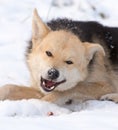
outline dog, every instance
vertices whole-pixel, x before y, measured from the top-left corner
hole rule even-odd
[[[89,21],[91,22],[74,21],[66,19],[59,19],[53,20],[47,23],[44,23],[39,16],[36,9],[35,9],[33,17],[32,36],[32,40],[29,44],[26,54],[27,63],[31,76],[32,83],[30,87],[14,85],[10,84],[0,87],[0,99],[3,100],[7,99],[14,100],[24,99],[35,98],[53,103],[60,105],[68,105],[76,103],[83,101],[96,99],[105,100],[111,100],[118,103],[118,37],[118,28],[107,27],[95,22]]]

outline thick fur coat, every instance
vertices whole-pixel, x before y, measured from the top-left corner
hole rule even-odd
[[[53,20],[47,23],[47,24],[42,21],[38,15],[36,9],[34,12],[32,34],[32,42],[30,42],[29,47],[27,51],[27,63],[31,76],[32,83],[30,87],[21,86],[13,85],[7,85],[0,88],[0,99],[2,100],[9,99],[14,100],[23,99],[36,98],[58,104],[59,105],[67,105],[91,99],[114,100],[112,101],[118,102],[118,74],[117,76],[118,68],[118,37],[117,39],[118,32],[118,28],[113,28],[104,26],[96,22],[86,22],[74,21],[66,19],[61,19]]]

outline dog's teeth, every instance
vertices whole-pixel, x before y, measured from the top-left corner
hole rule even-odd
[[[54,89],[55,87],[56,86],[52,86],[51,89]]]
[[[45,85],[45,84],[44,80],[42,84]]]

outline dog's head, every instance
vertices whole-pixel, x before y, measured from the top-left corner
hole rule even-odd
[[[73,33],[65,31],[66,30],[53,31],[44,23],[42,21],[38,15],[36,10],[34,11],[33,26],[32,47],[31,53],[28,56],[28,63],[31,73],[33,80],[34,85],[39,88],[42,92],[50,92],[53,90],[62,91],[70,89],[75,86],[78,82],[85,80],[85,79],[87,75],[87,66],[89,62],[97,51],[104,52],[102,47],[100,45],[96,44],[82,43]]]

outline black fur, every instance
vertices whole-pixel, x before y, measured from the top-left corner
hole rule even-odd
[[[118,28],[116,28],[104,26],[96,22],[92,21],[85,22],[81,21],[74,21],[66,19],[55,19],[57,20],[53,20],[47,23],[47,24],[53,31],[60,30],[65,30],[70,31],[80,38],[81,41],[86,42],[96,42],[96,41],[100,43],[104,48],[107,53],[109,53],[109,57],[110,61],[114,64],[118,64]]]

